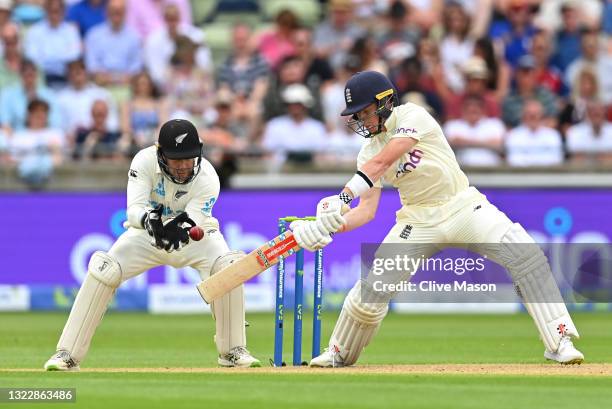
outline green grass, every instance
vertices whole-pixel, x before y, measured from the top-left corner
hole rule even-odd
[[[242,407],[255,408],[387,408],[391,407],[440,408],[535,408],[577,407],[581,409],[609,407],[612,398],[612,377],[558,376],[367,374],[342,374],[285,373],[280,369],[274,373],[254,371],[233,373],[84,373],[0,372],[0,387],[77,387],[77,404],[53,404],[52,408],[169,408],[173,407],[224,408]],[[360,359],[361,364],[463,363],[543,363],[543,349],[528,315],[391,315],[386,318],[379,333]],[[211,367],[217,364],[213,338],[214,325],[210,316],[162,316],[108,313],[94,338],[90,352],[82,367]],[[56,313],[0,313],[0,368],[40,368],[53,351],[67,315]],[[574,319],[583,337],[578,344],[590,363],[612,362],[612,314],[575,314]],[[247,329],[249,349],[266,364],[273,353],[273,317],[269,314],[248,315],[251,326]],[[310,316],[304,316],[304,360],[310,355]],[[291,319],[288,315],[285,339],[285,360],[290,361],[292,331]],[[328,338],[337,314],[325,314],[324,319],[324,341]],[[45,404],[28,405],[39,409]],[[27,408],[27,404],[19,404],[17,408]],[[10,406],[0,403],[0,409]]]

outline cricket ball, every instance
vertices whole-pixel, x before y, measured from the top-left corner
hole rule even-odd
[[[198,226],[194,226],[189,229],[189,235],[192,240],[196,241],[200,241],[204,236],[204,232],[202,228]]]

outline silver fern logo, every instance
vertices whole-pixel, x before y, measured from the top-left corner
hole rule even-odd
[[[175,138],[176,146],[178,146],[178,144],[181,144],[188,134],[189,133],[185,133],[180,135]]]

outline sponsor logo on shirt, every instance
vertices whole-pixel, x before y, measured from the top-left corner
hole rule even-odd
[[[176,200],[180,199],[180,198],[188,193],[187,191],[178,190],[175,192],[174,199]]]
[[[407,154],[408,161],[399,164],[396,174],[396,179],[404,174],[410,173],[417,168],[417,167],[424,155],[423,151],[419,149],[415,149]]]
[[[399,127],[394,130],[394,134],[413,134],[417,133],[417,130],[413,128],[405,127]]]
[[[210,216],[212,211],[212,209],[216,201],[216,197],[212,197],[204,203],[204,205],[201,210],[205,215]]]
[[[137,170],[131,169],[129,171],[129,176],[135,178],[137,178],[138,174]]]

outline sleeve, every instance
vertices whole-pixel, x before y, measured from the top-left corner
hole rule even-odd
[[[131,227],[138,228],[143,228],[141,222],[143,217],[147,210],[150,210],[149,204],[150,194],[153,187],[153,183],[151,175],[147,170],[144,156],[141,151],[133,159],[128,172],[127,197],[127,220]]]
[[[23,53],[27,59],[31,60],[38,66],[40,66],[40,57],[39,59],[40,51],[40,45],[42,44],[38,39],[38,28],[35,24],[26,34],[23,44]]]
[[[82,49],[81,44],[81,40],[77,26],[73,23],[68,23],[67,36],[67,41],[65,45],[65,61],[69,62],[73,61],[77,59],[81,56]]]
[[[128,63],[127,70],[130,74],[135,74],[141,71],[143,64],[142,49],[140,41],[136,33],[133,33],[131,40],[131,51],[130,53],[131,59]]]
[[[357,170],[361,170],[363,165],[375,155],[374,153],[368,151],[368,143],[362,145],[361,149],[358,155],[357,162]],[[380,178],[375,182],[374,181],[373,187],[378,188],[383,188],[382,181],[384,176]]]
[[[437,125],[437,123],[433,117],[422,107],[416,107],[413,109],[407,109],[401,106],[397,113],[396,122],[396,128],[391,130],[393,135],[391,138],[402,138],[409,137],[419,141],[424,137],[432,133]]]
[[[98,50],[96,46],[96,35],[97,31],[95,27],[86,35],[85,44],[85,53],[84,58],[87,71],[92,73],[96,73],[101,71],[101,65],[98,60],[97,53]]]
[[[205,174],[201,175],[199,179],[201,182],[193,187],[197,189],[192,198],[186,205],[185,210],[193,221],[200,226],[208,224],[213,216],[212,215],[212,210],[218,199],[220,188],[219,178],[212,166],[208,165]]]

